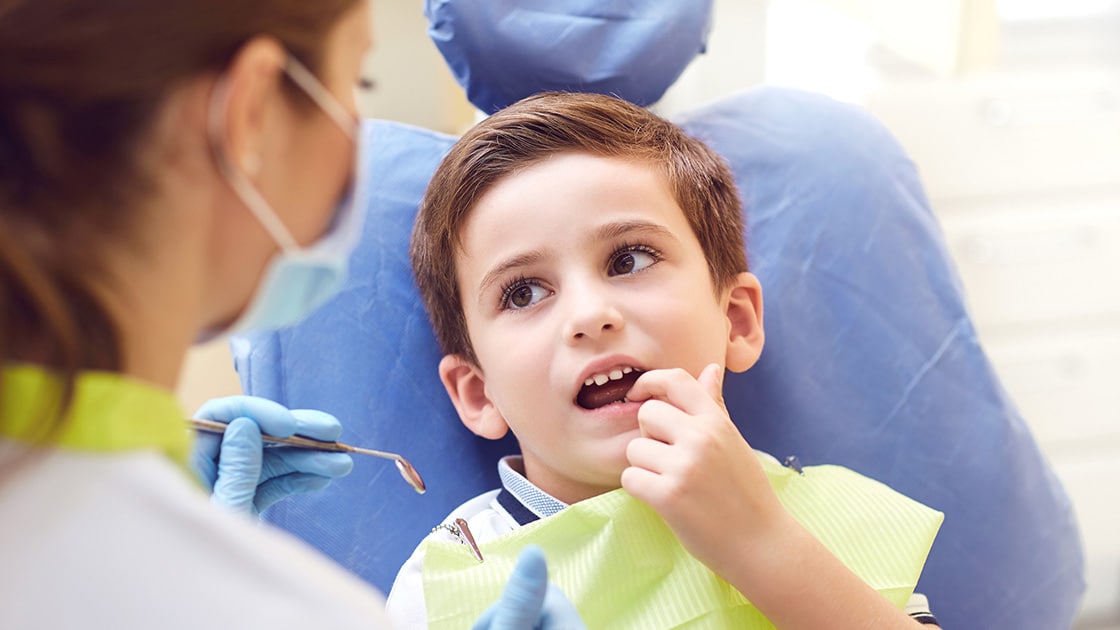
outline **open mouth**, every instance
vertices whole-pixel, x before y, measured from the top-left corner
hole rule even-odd
[[[631,367],[619,367],[606,372],[589,377],[581,388],[576,398],[577,405],[585,409],[596,409],[614,403],[626,402],[626,395],[642,372],[640,369]]]

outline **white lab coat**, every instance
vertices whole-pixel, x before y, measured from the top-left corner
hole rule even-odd
[[[19,468],[0,468],[0,628],[6,630],[88,628],[121,630],[241,628],[338,630],[388,627],[380,594],[293,537],[239,515],[224,513],[210,505],[203,491],[165,456],[150,450],[108,454],[44,449]],[[7,461],[13,444],[0,441],[0,461]]]

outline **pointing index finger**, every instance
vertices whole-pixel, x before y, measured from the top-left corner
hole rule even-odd
[[[706,382],[699,381],[686,371],[680,368],[651,370],[642,374],[627,394],[627,399],[636,402],[641,402],[652,399],[662,400],[689,414],[697,414],[723,411],[722,395],[717,399],[709,392],[712,376],[705,374],[713,368],[709,365],[701,375]],[[714,376],[719,377],[715,384],[722,384],[721,374]]]

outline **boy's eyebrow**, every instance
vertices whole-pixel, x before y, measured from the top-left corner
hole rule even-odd
[[[511,269],[531,265],[536,263],[543,257],[541,252],[537,251],[531,251],[514,256],[503,261],[486,273],[479,285],[479,294],[484,293],[490,286],[496,282]]]
[[[595,237],[599,239],[612,239],[634,233],[640,233],[651,234],[669,238],[676,240],[676,238],[669,229],[657,223],[643,220],[629,220],[605,224],[596,230]]]

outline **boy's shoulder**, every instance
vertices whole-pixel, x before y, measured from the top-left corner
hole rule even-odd
[[[441,524],[452,522],[457,518],[469,519],[488,509],[500,491],[500,488],[488,491],[469,499],[453,509],[441,522]]]
[[[517,527],[517,523],[511,519],[498,503],[497,498],[502,489],[498,488],[481,494],[465,502],[457,507],[442,520],[425,539],[455,540],[455,536],[451,533],[449,526],[454,525],[457,520],[463,519],[477,543],[486,542]]]
[[[456,521],[460,519],[466,522],[471,534],[477,543],[481,544],[499,536],[517,527],[517,523],[509,517],[497,502],[497,497],[501,489],[494,489],[472,498],[456,507],[437,524],[433,526],[431,530],[417,546],[402,567],[394,584],[394,590],[403,575],[413,571],[417,573],[422,569],[424,543],[430,540],[456,542],[458,538],[454,532]]]
[[[424,542],[429,540],[456,541],[456,537],[449,526],[454,524],[457,519],[463,519],[477,542],[481,544],[513,529],[518,525],[498,506],[497,499],[500,489],[495,489],[471,498],[454,509],[432,529],[415,549],[399,571],[388,596],[386,607],[391,618],[399,628],[426,627],[427,621],[422,578],[424,554]]]

